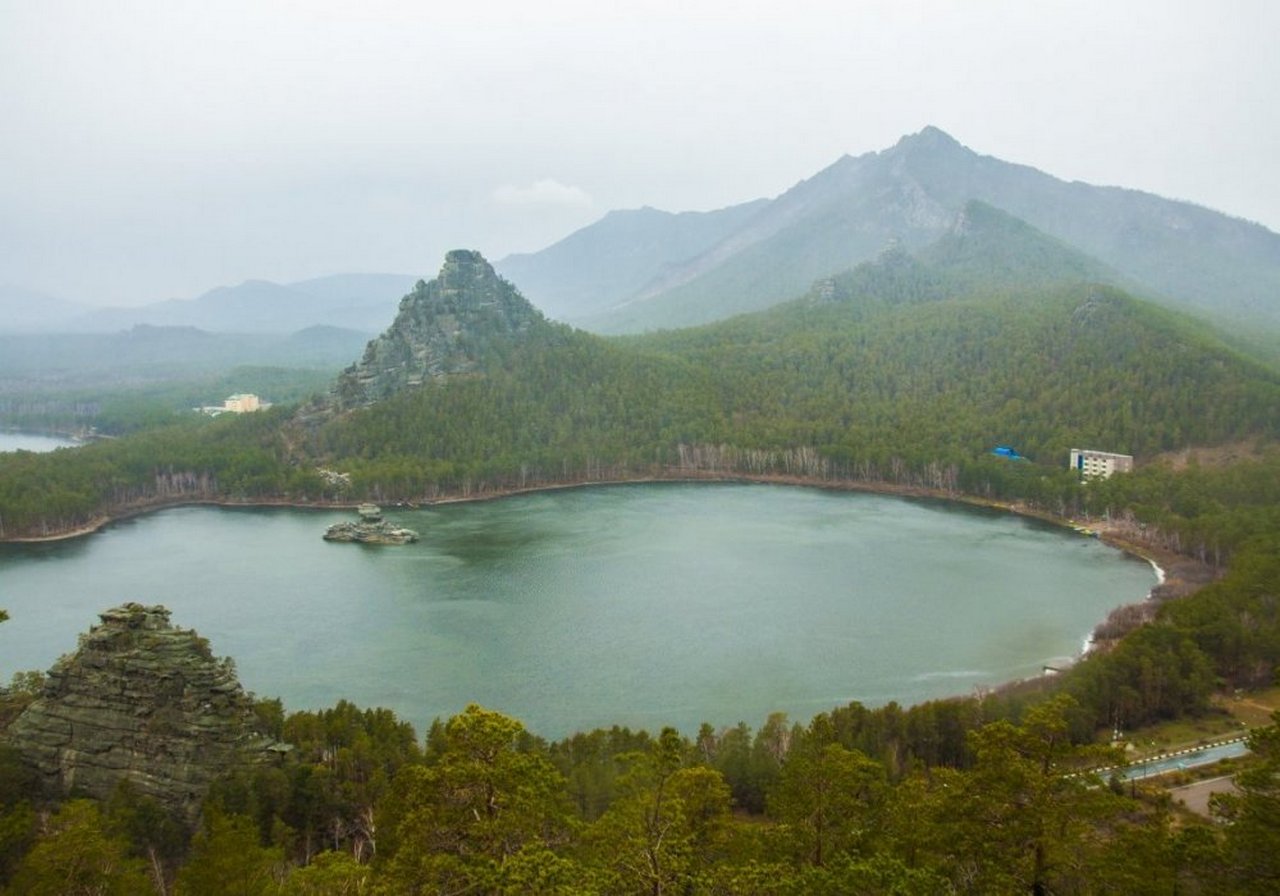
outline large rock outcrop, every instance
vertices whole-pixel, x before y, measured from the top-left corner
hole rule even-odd
[[[192,630],[173,627],[166,608],[128,603],[100,614],[101,623],[82,636],[77,651],[60,659],[49,672],[42,694],[10,725],[7,736],[53,797],[80,793],[107,799],[123,780],[189,822],[194,820],[211,781],[241,763],[269,761],[281,747],[255,730],[252,701],[239,684],[230,660],[214,658],[207,642]]]
[[[487,359],[536,328],[550,326],[543,316],[476,251],[456,250],[449,252],[437,278],[428,283],[419,281],[412,292],[403,298],[392,327],[368,344],[361,361],[343,371],[322,410],[331,412],[364,406],[435,379],[478,371]]]

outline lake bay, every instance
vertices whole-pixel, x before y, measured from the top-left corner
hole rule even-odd
[[[514,716],[546,738],[615,723],[655,729],[668,723],[692,734],[700,722],[759,725],[774,710],[800,721],[848,701],[913,703],[1037,674],[1078,654],[1086,635],[1114,606],[1141,600],[1156,581],[1151,567],[1092,539],[1002,512],[868,494],[737,484],[664,484],[574,489],[416,510],[387,509],[388,521],[420,531],[418,544],[382,547],[323,542],[326,525],[355,516],[343,511],[179,507],[114,524],[87,539],[31,545],[0,545],[0,603],[12,616],[0,629],[0,675],[49,667],[106,608],[127,601],[168,605],[176,625],[198,629],[218,655],[233,656],[246,689],[283,699],[287,709],[323,708],[345,697],[363,706],[387,705],[420,729],[474,701]]]
[[[48,452],[60,447],[73,447],[78,443],[62,437],[22,432],[0,431],[0,452],[16,451],[21,450],[35,452]]]

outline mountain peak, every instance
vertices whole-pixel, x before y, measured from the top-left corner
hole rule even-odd
[[[902,136],[895,147],[950,148],[962,148],[962,144],[946,132],[933,125],[927,125],[918,133]]]
[[[490,264],[480,252],[474,250],[457,249],[447,252],[444,262],[437,277],[434,282],[444,294],[473,293],[477,288],[481,291],[500,279]],[[420,292],[415,285],[415,293]]]
[[[402,299],[394,322],[382,335],[368,343],[361,361],[342,373],[331,394],[329,409],[363,406],[433,380],[479,371],[488,359],[489,353],[503,343],[512,343],[536,328],[546,326],[545,318],[511,284],[499,276],[480,252],[462,249],[449,251],[437,277],[428,283],[420,282]]]
[[[761,309],[803,292],[811,284],[874,258],[887,239],[897,238],[907,251],[918,251],[947,235],[993,244],[1000,234],[1027,243],[1025,228],[997,216],[998,209],[1042,233],[1036,249],[1024,244],[1028,254],[1059,258],[1049,267],[1082,272],[1104,266],[1112,273],[1076,279],[1123,279],[1128,289],[1166,297],[1170,304],[1218,317],[1274,326],[1280,319],[1280,234],[1208,210],[1131,190],[1066,182],[1029,166],[1004,161],[963,144],[931,124],[878,151],[846,155],[776,197],[733,209],[733,214],[692,218],[678,214],[634,228],[593,225],[504,270],[554,313],[601,332],[632,332],[708,322],[732,314]],[[1063,264],[1063,245],[1088,258]],[[692,236],[690,222],[711,224]],[[969,199],[979,199],[988,205],[964,207]],[[1050,248],[1042,236],[1052,236],[1060,245]]]

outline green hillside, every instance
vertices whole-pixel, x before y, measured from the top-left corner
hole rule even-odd
[[[969,202],[960,226],[913,256],[899,249],[818,284],[801,300],[720,324],[638,338],[628,344],[666,351],[716,375],[741,438],[814,446],[851,462],[964,460],[999,442],[1013,442],[1048,465],[1063,464],[1070,446],[1094,445],[1145,457],[1186,444],[1210,444],[1246,436],[1276,434],[1278,378],[1273,371],[1236,353],[1194,321],[1088,280],[1110,272],[1101,264],[991,206]]]
[[[0,503],[6,535],[76,525],[122,501],[178,499],[186,492],[157,493],[154,470],[181,471],[200,497],[413,500],[556,483],[695,473],[787,474],[986,493],[1010,476],[988,453],[995,444],[1014,444],[1043,474],[1064,479],[1068,448],[1091,447],[1133,454],[1140,459],[1188,446],[1280,437],[1280,375],[1234,352],[1190,321],[1108,287],[1056,282],[1087,261],[992,211],[993,226],[1021,236],[1000,242],[1009,257],[990,251],[976,225],[915,259],[896,252],[832,281],[788,306],[696,329],[612,341],[546,322],[475,253],[451,253],[440,279],[406,296],[397,321],[339,381],[334,394],[279,428],[257,420],[211,430],[197,422],[55,459],[0,459]],[[351,491],[338,494],[315,471],[321,467],[351,474]],[[366,405],[352,391],[391,396]],[[1029,480],[1019,487],[1034,497],[1046,487]],[[76,476],[81,464],[97,469],[95,477]],[[237,448],[237,425],[251,435]]]
[[[1114,649],[1094,651],[1071,670],[991,694],[921,704],[836,707],[804,724],[774,714],[760,727],[652,735],[613,726],[548,744],[514,720],[476,706],[431,727],[424,744],[386,709],[287,713],[277,700],[256,704],[263,730],[294,745],[272,765],[244,769],[209,792],[204,827],[194,835],[164,827],[161,811],[124,787],[108,802],[66,801],[44,829],[36,824],[37,793],[10,752],[2,817],[13,833],[0,876],[13,892],[64,892],[64,866],[90,842],[122,892],[143,892],[142,859],[176,877],[178,892],[222,892],[231,873],[291,892],[750,893],[1272,892],[1275,877],[1278,728],[1260,728],[1251,741],[1258,759],[1240,775],[1241,797],[1225,802],[1226,826],[1175,819],[1165,793],[1096,770],[1122,760],[1103,740],[1114,727],[1214,717],[1213,694],[1272,683],[1280,664],[1280,618],[1275,597],[1280,551],[1280,374],[1234,351],[1192,320],[1079,277],[1096,263],[996,211],[972,205],[968,224],[915,256],[899,249],[824,282],[788,305],[695,329],[611,340],[547,322],[475,252],[450,252],[440,277],[405,296],[396,322],[320,397],[299,409],[190,421],[55,454],[0,454],[0,537],[62,533],[108,514],[189,501],[431,500],[531,487],[655,476],[739,475],[926,489],[935,494],[1006,499],[1059,516],[1084,512],[1130,521],[1139,538],[1231,568],[1196,594],[1151,606],[1148,625],[1113,617]],[[1138,455],[1137,472],[1083,485],[1064,465],[1068,446],[1117,449]],[[1243,444],[1244,462],[1178,471],[1151,461],[1159,451]],[[30,681],[5,695],[12,714],[34,697]],[[1029,463],[992,456],[997,441],[1017,445]]]
[[[868,315],[865,303],[800,306],[704,329],[652,337],[639,344],[676,351],[689,363],[715,373],[737,436],[753,444],[812,445],[850,459],[898,457],[920,461],[970,455],[998,442],[1014,442],[1045,463],[1064,462],[1070,445],[1100,445],[1142,456],[1188,444],[1214,443],[1254,434],[1275,435],[1279,395],[1275,376],[1198,334],[1182,320],[1107,287],[1075,286],[1039,293],[889,307]]]
[[[1274,441],[1280,433],[1280,376],[1223,344],[1192,321],[1109,288],[1074,282],[1019,290],[1013,282],[1034,272],[1047,284],[1087,263],[1073,252],[994,212],[995,223],[1017,229],[1022,239],[1000,242],[1008,257],[980,249],[986,241],[974,231],[917,258],[896,251],[818,287],[807,297],[776,309],[701,328],[612,341],[562,327],[543,328],[476,375],[433,382],[357,412],[333,418],[310,433],[306,457],[351,474],[353,494],[382,500],[438,498],[560,483],[675,475],[782,475],[876,483],[1027,500],[1056,512],[1087,509],[1089,497],[1065,468],[1070,447],[1091,447],[1136,454],[1142,464],[1163,451],[1244,440]],[[1019,465],[991,457],[992,446],[1011,443],[1034,462]],[[1124,494],[1110,492],[1117,507],[1126,503]],[[1154,515],[1161,503],[1142,499]]]

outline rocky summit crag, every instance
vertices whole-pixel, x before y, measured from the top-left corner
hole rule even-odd
[[[402,299],[394,323],[382,335],[368,343],[361,361],[343,371],[325,404],[329,412],[365,406],[430,381],[478,371],[485,359],[530,331],[548,325],[544,317],[476,251],[456,250],[449,252],[438,276],[428,284],[421,281]]]
[[[212,779],[243,763],[269,761],[281,747],[255,729],[252,701],[239,684],[231,661],[214,657],[207,642],[194,631],[172,626],[167,608],[128,603],[100,614],[101,623],[82,636],[77,651],[60,659],[49,672],[42,694],[9,726],[7,739],[37,773],[48,795],[61,797],[80,792],[104,800],[124,781],[190,824],[195,820]]]

